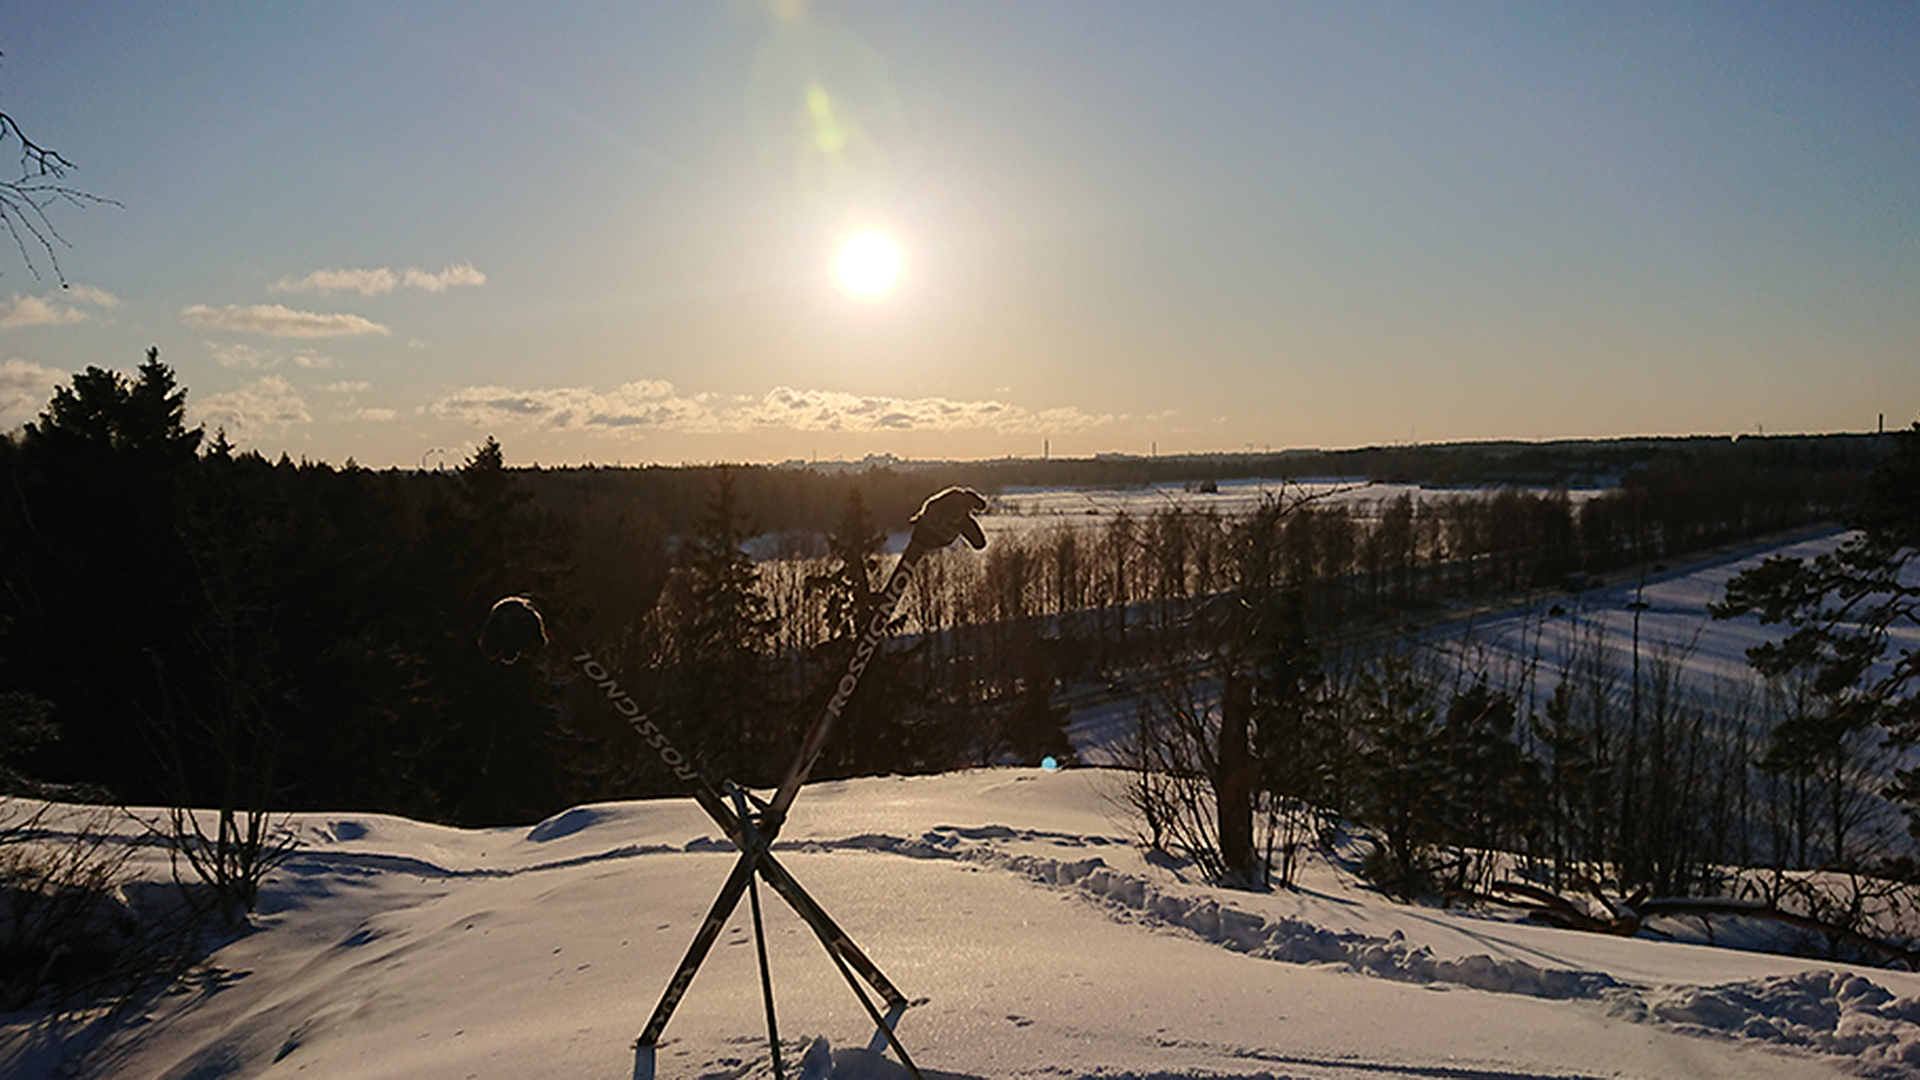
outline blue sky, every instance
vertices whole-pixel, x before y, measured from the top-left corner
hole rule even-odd
[[[0,38],[0,110],[76,164],[70,183],[120,204],[51,207],[59,265],[0,246],[0,428],[31,420],[55,385],[89,364],[131,370],[154,344],[190,391],[190,417],[262,453],[381,466],[456,461],[494,434],[513,463],[772,461],[796,458],[1058,456],[1607,435],[1867,430],[1920,416],[1920,4],[1903,3],[754,3],[667,4],[42,4],[11,15]],[[848,297],[828,274],[836,243],[863,226],[889,232],[905,254],[904,276],[880,301]]]

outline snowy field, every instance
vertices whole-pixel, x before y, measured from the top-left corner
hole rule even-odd
[[[1298,891],[1260,895],[1214,889],[1134,848],[1114,806],[1117,775],[1093,770],[996,770],[818,784],[805,791],[778,851],[784,863],[908,995],[928,999],[907,1013],[899,1034],[927,1078],[1247,1078],[1565,1080],[1572,1078],[1920,1076],[1920,976],[1667,942],[1583,935],[1477,914],[1396,905],[1363,888],[1341,864],[1312,866]],[[84,1016],[7,1015],[0,1029],[0,1074],[17,1079],[90,1075],[204,1080],[251,1077],[627,1077],[631,1043],[733,859],[718,833],[688,800],[585,806],[524,827],[464,831],[367,814],[299,815],[304,846],[272,880],[250,931],[214,953],[195,976],[141,1007],[97,1043],[79,1033]],[[752,940],[743,905],[665,1033],[658,1074],[710,1080],[769,1076]],[[813,1077],[901,1076],[861,1050],[871,1033],[859,1007],[806,928],[769,895],[770,954],[790,1077],[814,1040]],[[149,852],[144,872],[164,880],[165,861]]]
[[[1543,699],[1573,658],[1597,644],[1610,652],[1622,670],[1629,668],[1637,632],[1643,664],[1668,663],[1681,669],[1685,685],[1695,688],[1758,686],[1759,680],[1747,661],[1747,649],[1785,635],[1782,626],[1762,626],[1754,615],[1720,622],[1709,617],[1708,604],[1724,599],[1727,582],[1771,556],[1810,558],[1835,550],[1849,534],[1836,528],[1773,547],[1757,547],[1693,562],[1573,594],[1549,594],[1529,604],[1464,623],[1449,624],[1425,636],[1462,655],[1467,666],[1505,676],[1510,685],[1533,685]],[[1920,636],[1911,625],[1889,628],[1890,650],[1920,648]]]
[[[1345,506],[1361,520],[1375,519],[1383,508],[1404,494],[1419,505],[1493,494],[1498,488],[1437,488],[1354,479],[1322,478],[1291,481],[1272,479],[1240,479],[1219,481],[1215,492],[1202,492],[1192,483],[1172,483],[1125,487],[1087,487],[1010,488],[990,499],[990,510],[981,520],[989,536],[1063,525],[1098,528],[1122,513],[1139,520],[1170,508],[1196,512],[1211,510],[1225,518],[1245,517],[1271,500],[1289,504],[1306,499],[1323,506]],[[1600,493],[1604,489],[1577,489],[1566,492],[1574,506]],[[1521,489],[1544,494],[1548,489]]]
[[[1345,506],[1360,520],[1373,520],[1400,495],[1407,495],[1417,506],[1491,495],[1500,489],[1489,487],[1438,488],[1355,479],[1323,478],[1302,480],[1242,479],[1219,481],[1215,492],[1201,492],[1193,482],[1114,487],[1010,487],[989,498],[989,510],[978,519],[989,539],[1066,527],[1090,530],[1102,529],[1123,512],[1137,521],[1173,508],[1195,513],[1211,510],[1225,520],[1247,516],[1272,499],[1289,505],[1301,499],[1323,506]],[[770,535],[747,546],[760,559],[778,558],[784,538]],[[895,555],[904,550],[911,533],[905,529],[889,534],[885,549]],[[1565,493],[1575,506],[1610,489],[1571,489]],[[1532,493],[1547,493],[1546,488],[1520,488]]]

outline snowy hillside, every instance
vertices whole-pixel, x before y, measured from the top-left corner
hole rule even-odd
[[[907,1014],[900,1035],[928,1078],[1435,1077],[1459,1078],[1920,1076],[1920,976],[1671,943],[1573,934],[1476,914],[1394,905],[1361,888],[1338,866],[1313,867],[1299,891],[1262,895],[1216,890],[1132,847],[1114,805],[1115,773],[988,770],[934,777],[822,783],[806,790],[779,848],[781,860],[909,995],[928,999]],[[372,815],[300,815],[304,847],[272,880],[252,930],[213,954],[203,969],[93,1044],[79,1016],[10,1015],[0,1029],[0,1072],[9,1077],[625,1077],[631,1043],[734,857],[716,831],[688,800],[579,807],[530,827],[462,831]],[[767,1077],[758,983],[744,904],[666,1030],[662,1077]],[[769,897],[772,966],[790,1074],[814,1037],[838,1049],[838,1076],[892,1076],[858,1051],[871,1034],[857,1004],[805,927]],[[149,852],[144,871],[164,880],[165,861]]]
[[[1396,905],[1360,885],[1347,862],[1310,864],[1297,891],[1257,895],[1208,887],[1189,869],[1133,845],[1117,772],[986,771],[815,784],[804,791],[777,847],[782,862],[917,1005],[900,1026],[901,1039],[929,1079],[1446,1078],[1450,1080],[1563,1080],[1605,1077],[1920,1077],[1920,976],[1682,944],[1697,928],[1673,924],[1628,940],[1530,926],[1506,914]],[[578,807],[527,827],[466,831],[371,814],[303,814],[293,819],[304,845],[269,882],[250,930],[216,950],[192,976],[125,1014],[0,1014],[0,1076],[106,1076],[205,1080],[259,1077],[627,1077],[633,1042],[735,858],[729,843],[689,799]],[[1704,677],[1742,678],[1741,651],[1763,635],[1750,621],[1709,624],[1702,609],[1754,552],[1628,585],[1545,599],[1538,608],[1479,619],[1467,647],[1510,671],[1534,665],[1546,683],[1568,649],[1601,629],[1612,646],[1628,638],[1637,594],[1642,640]],[[789,1078],[902,1076],[864,1052],[871,1025],[810,931],[767,893],[771,962]],[[709,1079],[770,1077],[751,926],[743,903],[664,1033],[658,1075]],[[1120,732],[1132,706],[1109,704],[1074,718],[1084,752]],[[125,822],[137,872],[164,894],[171,874],[163,853]],[[1832,534],[1791,549],[1806,555],[1838,542]]]

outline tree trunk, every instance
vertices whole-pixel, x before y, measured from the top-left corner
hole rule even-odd
[[[1252,703],[1252,681],[1243,674],[1233,673],[1226,676],[1222,698],[1217,774],[1213,779],[1216,802],[1222,863],[1227,879],[1251,888],[1264,884],[1257,873],[1253,839],[1253,765],[1249,742]]]

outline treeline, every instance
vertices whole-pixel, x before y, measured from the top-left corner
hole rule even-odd
[[[579,634],[717,773],[764,784],[786,761],[802,719],[817,711],[886,567],[882,543],[935,488],[957,481],[992,488],[1021,474],[1012,463],[830,474],[789,468],[509,469],[491,438],[452,471],[410,472],[266,459],[184,425],[186,391],[153,352],[132,376],[89,368],[17,437],[0,438],[0,775],[10,788],[147,803],[377,809],[463,824],[526,822],[581,801],[671,791],[560,662],[488,665],[473,641],[492,602],[526,593]],[[869,672],[822,774],[917,770],[1068,754],[1057,696],[1062,684],[1182,668],[1201,656],[1211,614],[1243,585],[1245,533],[1218,513],[1169,511],[999,537],[984,553],[952,552],[932,560],[908,597],[899,640]],[[1744,439],[1630,470],[1617,490],[1576,503],[1563,493],[1511,489],[1363,508],[1308,502],[1275,504],[1267,581],[1298,599],[1306,632],[1323,638],[1455,596],[1547,584],[1831,516],[1858,491],[1861,446],[1791,460],[1725,459]],[[813,538],[791,558],[754,562],[742,546],[767,531]]]
[[[1083,458],[1010,459],[978,462],[910,464],[872,458],[870,464],[951,476],[985,490],[1001,487],[1122,487],[1210,480],[1367,478],[1382,482],[1473,487],[1508,484],[1540,487],[1611,488],[1632,472],[1653,468],[1725,470],[1864,472],[1886,455],[1886,437],[1874,434],[1642,437],[1582,440],[1416,444],[1336,450],[1300,449],[1277,451],[1142,456],[1114,454]]]
[[[1765,482],[1855,483],[1885,457],[1889,439],[1874,434],[1650,438],[1512,443],[1495,442],[1251,453],[935,462],[907,462],[878,457],[858,466],[732,466],[740,509],[762,532],[823,533],[834,521],[850,487],[858,485],[877,522],[898,530],[928,492],[956,484],[991,494],[1017,487],[1131,487],[1254,479],[1273,481],[1343,478],[1443,487],[1615,488],[1641,475],[1753,477]],[[643,508],[673,534],[685,533],[701,513],[719,466],[531,468],[516,471],[540,506],[604,502]]]
[[[1263,543],[1273,581],[1298,599],[1306,632],[1323,639],[1375,630],[1402,615],[1458,600],[1544,588],[1580,587],[1602,573],[1648,566],[1714,545],[1832,519],[1858,495],[1862,478],[1854,473],[1737,473],[1666,469],[1635,474],[1620,488],[1576,503],[1564,492],[1505,488],[1422,500],[1405,494],[1374,504],[1277,495]],[[984,553],[946,552],[929,560],[905,605],[919,679],[939,701],[1006,700],[1028,692],[1036,663],[1052,668],[1051,680],[1127,680],[1138,670],[1161,670],[1194,650],[1198,613],[1239,588],[1249,542],[1244,520],[1195,503],[1167,506],[1144,516],[1039,519],[1026,529],[1000,530]],[[807,651],[826,640],[820,600],[805,585],[834,561],[825,556],[768,564],[761,571],[784,649]]]
[[[183,425],[185,393],[152,352],[133,379],[96,368],[80,374],[17,439],[0,440],[7,496],[0,504],[0,546],[6,553],[0,602],[0,675],[7,692],[0,755],[15,777],[34,777],[58,793],[92,794],[144,805],[374,806],[441,820],[500,820],[545,812],[560,795],[549,733],[536,723],[545,691],[528,673],[486,665],[473,646],[476,622],[499,594],[556,580],[568,557],[554,526],[529,510],[490,443],[455,474],[427,475],[262,459]]]

